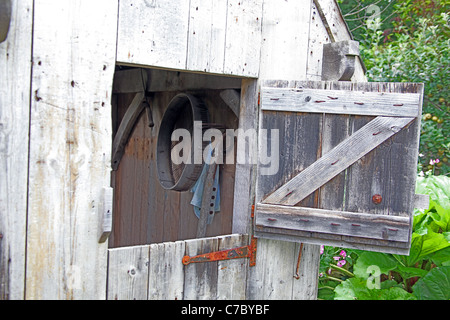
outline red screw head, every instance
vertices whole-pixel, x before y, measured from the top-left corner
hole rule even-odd
[[[375,204],[380,204],[382,201],[382,196],[378,194],[375,194],[374,196],[373,194],[372,201]]]

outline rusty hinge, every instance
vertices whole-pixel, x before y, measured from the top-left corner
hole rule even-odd
[[[257,238],[252,237],[250,245],[231,249],[220,251],[203,254],[191,257],[192,256],[184,256],[181,262],[185,265],[192,263],[210,262],[242,258],[250,258],[249,264],[251,268],[256,265]]]

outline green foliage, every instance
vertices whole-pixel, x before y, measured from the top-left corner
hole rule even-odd
[[[419,176],[415,192],[430,195],[430,204],[428,209],[423,211],[416,210],[414,217],[410,255],[408,256],[329,247],[323,247],[321,258],[319,281],[319,298],[341,300],[345,299],[374,300],[380,300],[449,299],[450,292],[450,178],[445,176],[431,176],[424,178]]]
[[[378,289],[369,289],[367,285],[367,281],[359,278],[352,278],[347,280],[338,286],[335,290],[335,300],[416,300],[415,296],[399,287],[395,286],[395,284],[391,281],[383,282],[383,286]]]
[[[351,30],[357,27],[358,32],[354,34],[355,40],[359,40],[361,47],[361,55],[368,69],[367,76],[370,81],[405,82],[415,82],[424,83],[425,88],[420,149],[419,171],[430,174],[443,175],[450,173],[450,142],[448,138],[450,134],[450,82],[448,78],[450,62],[450,27],[449,22],[450,0],[412,0],[400,1],[352,0],[350,1],[341,1],[341,6]],[[352,20],[352,12],[358,12],[370,3],[374,3],[380,7],[380,15],[377,19],[367,15],[367,9],[360,12],[364,13],[363,20]]]
[[[419,161],[419,176],[416,187],[417,193],[430,195],[430,204],[428,209],[423,211],[416,210],[413,223],[410,254],[406,256],[329,247],[322,248],[319,281],[319,298],[333,300],[351,299],[370,300],[450,299],[450,180],[447,176],[450,172],[450,142],[448,138],[450,134],[450,86],[449,75],[450,26],[449,22],[450,0],[338,0],[350,29],[361,46],[361,55],[368,70],[367,76],[370,81],[401,82],[415,82],[424,83],[424,99]],[[372,4],[376,5],[378,11],[374,11]],[[372,14],[378,12],[378,17]]]
[[[450,300],[450,266],[445,267],[439,267],[432,270],[415,284],[413,287],[414,293],[417,298],[423,300]]]

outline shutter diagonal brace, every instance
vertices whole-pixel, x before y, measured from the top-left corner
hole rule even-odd
[[[416,118],[412,117],[389,117],[379,116],[367,124],[315,162],[290,180],[267,197],[261,202],[267,204],[278,204],[290,206],[294,206],[334,177],[357,161],[372,150],[411,123]]]

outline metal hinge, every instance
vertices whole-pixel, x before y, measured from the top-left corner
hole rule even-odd
[[[257,238],[252,237],[250,245],[231,249],[220,251],[203,254],[191,257],[192,256],[184,256],[181,262],[185,265],[189,265],[191,263],[196,263],[218,261],[243,258],[248,258],[250,259],[249,263],[250,267],[256,266]]]

